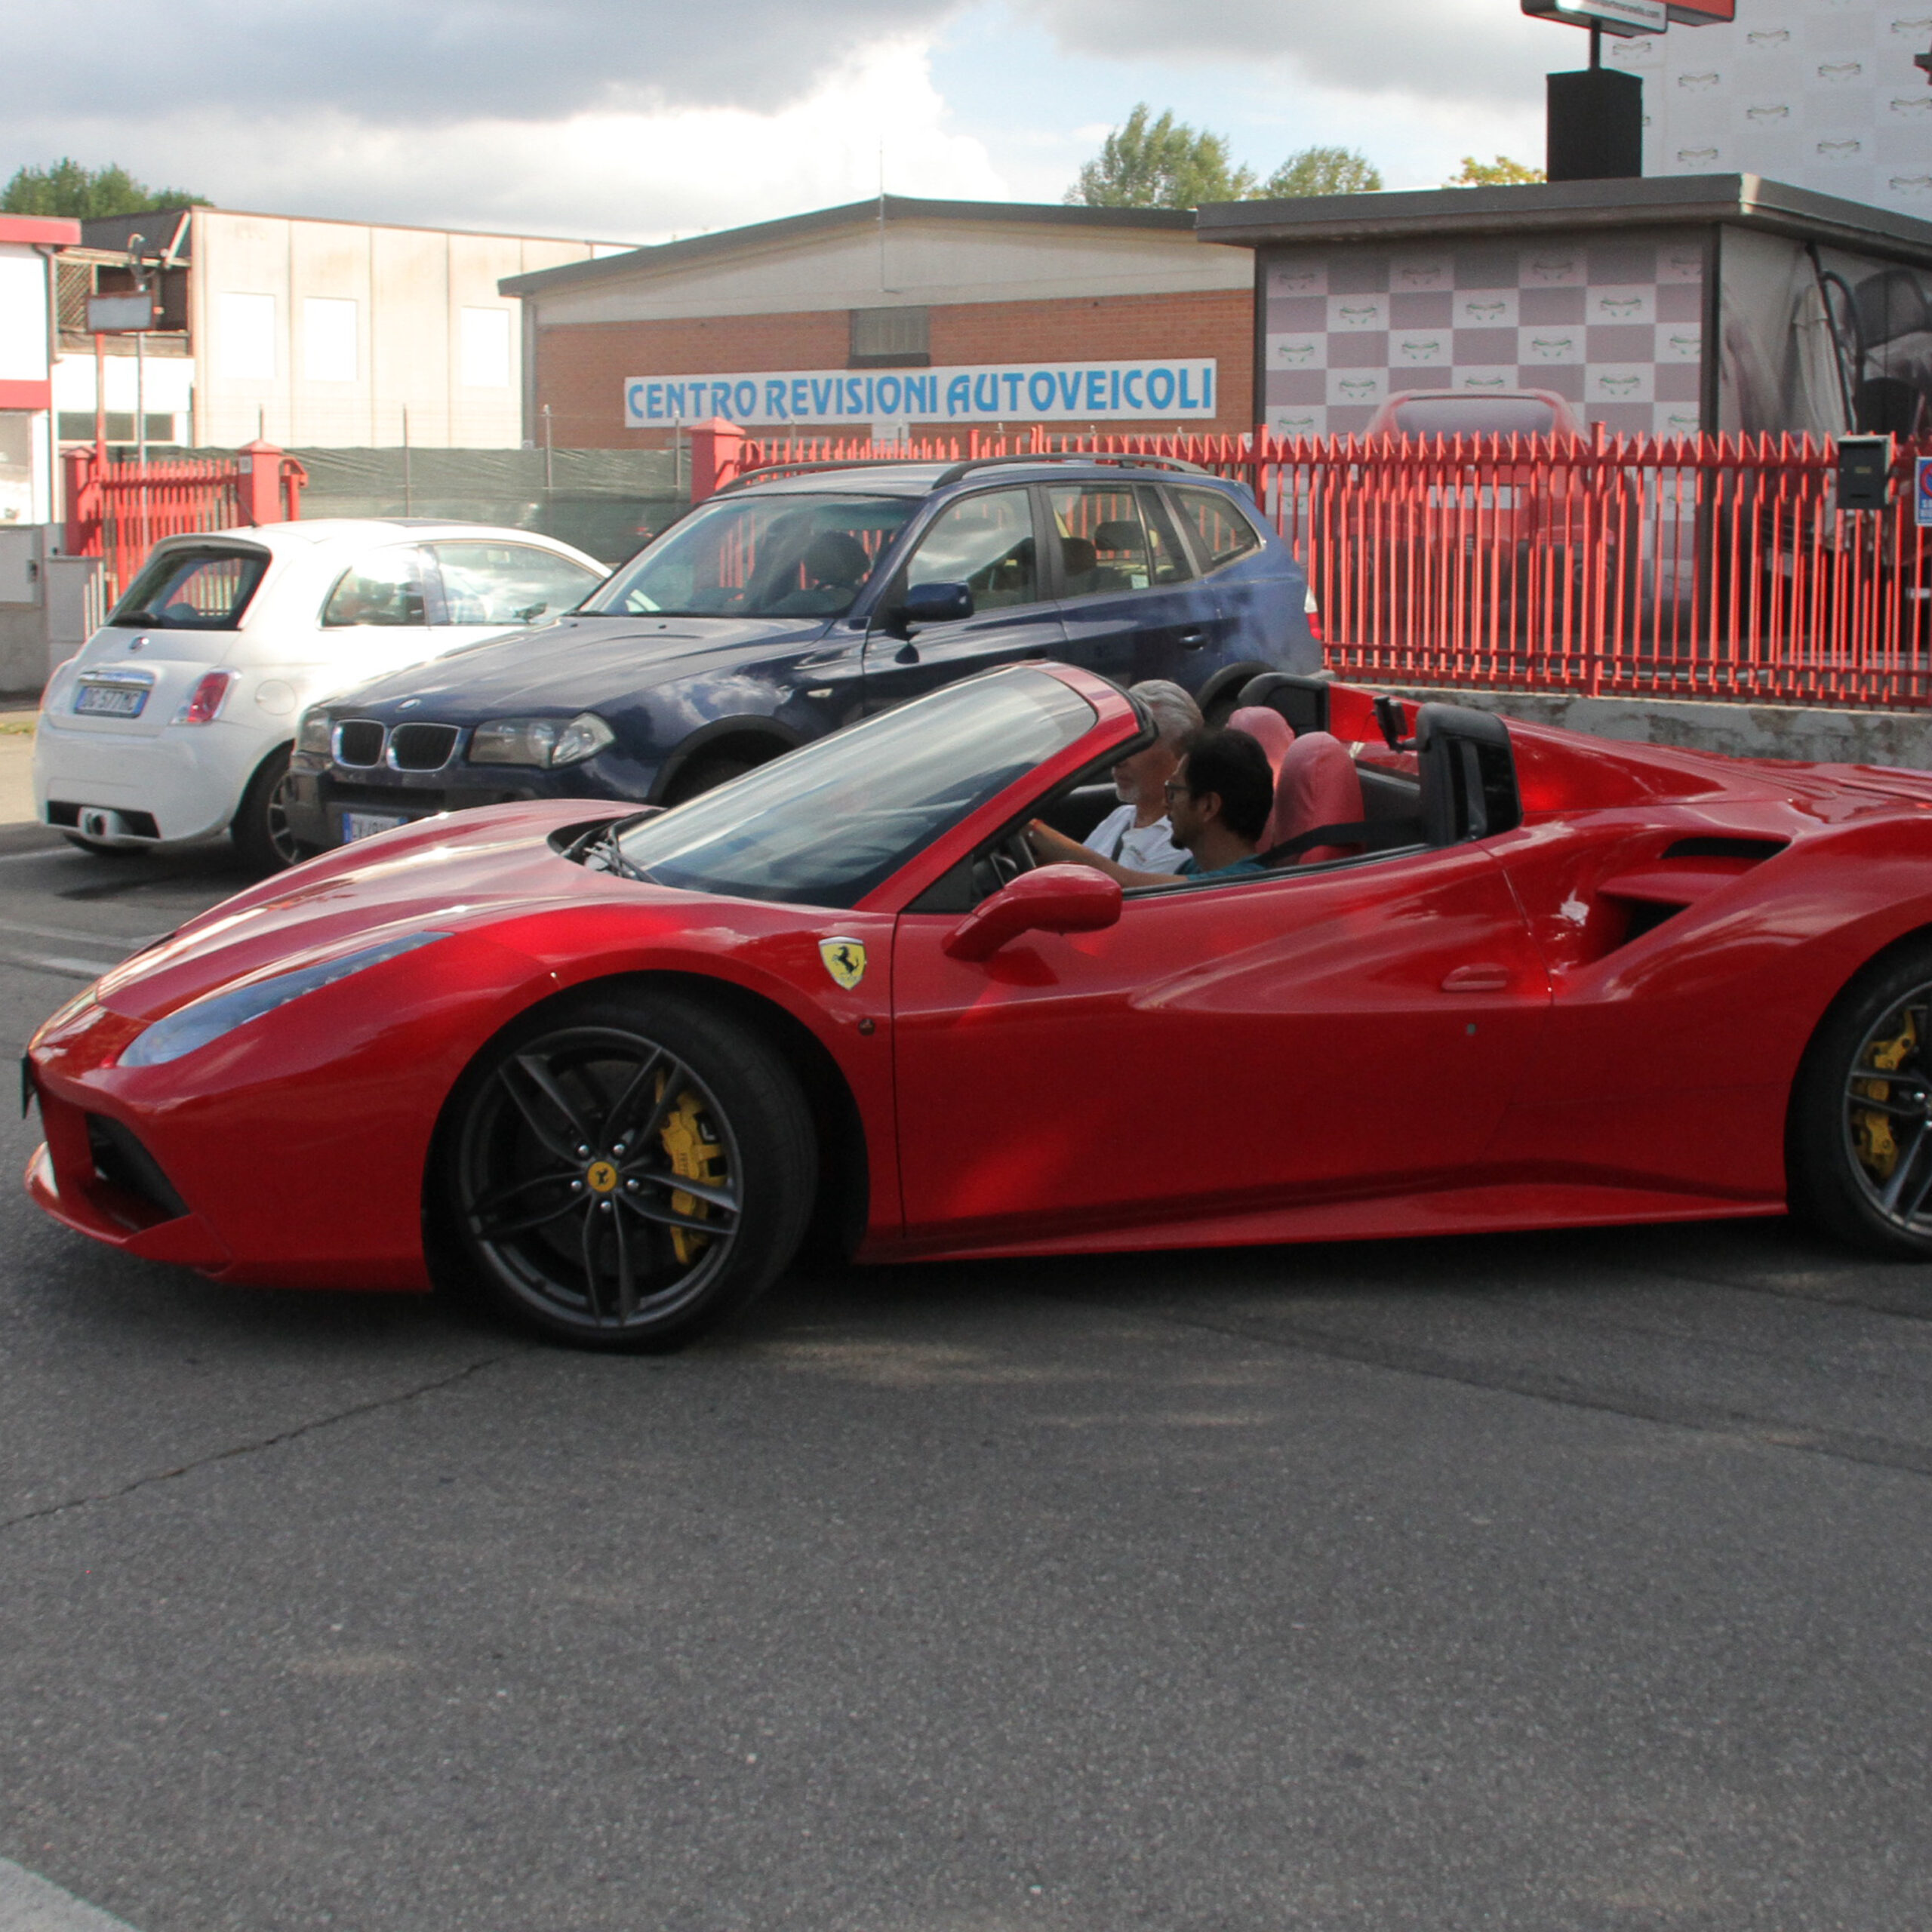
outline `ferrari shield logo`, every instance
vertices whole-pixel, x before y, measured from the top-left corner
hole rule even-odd
[[[866,949],[863,943],[849,938],[832,937],[819,941],[819,951],[827,971],[838,986],[848,990],[855,988],[861,981],[866,969]]]

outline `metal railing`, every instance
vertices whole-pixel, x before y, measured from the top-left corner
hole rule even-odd
[[[971,457],[1071,451],[1175,457],[1244,481],[1309,569],[1333,669],[1371,681],[1875,707],[1932,708],[1932,533],[1915,525],[1912,462],[1932,444],[1897,446],[1890,506],[1882,511],[1841,510],[1836,502],[1836,448],[1829,441],[1786,436],[1549,439],[1511,437],[1281,438],[1273,436],[1049,436],[1037,429],[1013,438],[975,431],[903,445],[748,438],[718,457],[719,481],[756,467],[888,458],[954,461]]]
[[[117,461],[89,447],[66,452],[66,553],[103,558],[102,595],[111,603],[126,589],[152,545],[165,537],[214,531],[242,525],[298,518],[306,472],[300,463],[268,446],[257,446],[231,459],[184,459]]]

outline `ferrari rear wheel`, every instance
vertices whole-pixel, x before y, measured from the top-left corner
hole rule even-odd
[[[511,1312],[569,1342],[606,1349],[677,1347],[749,1301],[783,1272],[802,1239],[812,1203],[817,1164],[810,1115],[791,1069],[756,1034],[685,995],[592,994],[552,1009],[498,1043],[472,1069],[457,1098],[444,1177],[449,1223],[477,1275]]]
[[[1826,1017],[1808,1049],[1794,1090],[1787,1149],[1789,1192],[1793,1211],[1826,1230],[1866,1247],[1904,1258],[1932,1261],[1932,946],[1912,946],[1852,983]]]

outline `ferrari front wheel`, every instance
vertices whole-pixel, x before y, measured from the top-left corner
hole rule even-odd
[[[756,1033],[684,995],[591,994],[546,1010],[486,1052],[459,1090],[445,1145],[444,1190],[448,1222],[474,1272],[503,1306],[552,1334],[577,1344],[610,1349],[677,1347],[748,1302],[783,1272],[802,1238],[811,1205],[817,1165],[810,1115],[791,1069]]]
[[[1918,943],[1874,966],[1849,986],[1823,1021],[1805,1054],[1794,1090],[1787,1134],[1788,1187],[1792,1210],[1819,1227],[1861,1246],[1903,1258],[1932,1261],[1932,946]]]

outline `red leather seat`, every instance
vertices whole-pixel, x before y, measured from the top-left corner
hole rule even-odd
[[[1346,749],[1327,731],[1300,734],[1287,749],[1278,773],[1274,808],[1260,845],[1263,853],[1324,825],[1359,823],[1366,817],[1361,786]],[[1362,848],[1358,844],[1315,846],[1291,863],[1312,863],[1355,855]]]
[[[1257,706],[1237,708],[1227,720],[1229,728],[1242,731],[1257,740],[1267,755],[1272,771],[1278,777],[1283,758],[1295,737],[1294,731],[1284,718],[1271,708]]]

